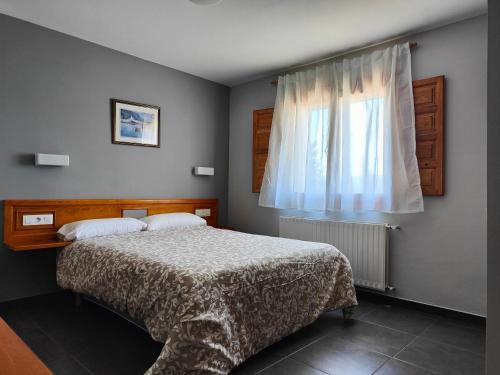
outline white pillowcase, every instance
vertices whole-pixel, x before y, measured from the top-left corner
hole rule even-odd
[[[189,213],[182,212],[180,213],[174,213],[160,214],[148,216],[141,219],[147,226],[147,231],[153,231],[162,229],[182,227],[189,227],[194,226],[207,225],[206,220],[196,215]]]
[[[148,226],[142,221],[134,218],[110,218],[108,219],[94,219],[78,221],[63,225],[57,232],[58,237],[66,241],[81,240],[95,237],[118,234],[123,234],[142,231]]]

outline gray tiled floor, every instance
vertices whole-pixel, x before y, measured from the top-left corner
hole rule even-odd
[[[313,324],[287,337],[249,359],[233,371],[230,375],[269,374],[304,375],[345,374],[349,375],[366,374],[386,375],[391,374],[421,375],[428,374],[462,374],[479,375],[484,374],[485,326],[466,320],[451,318],[396,306],[388,306],[361,299],[360,304],[352,321],[344,322],[340,312],[325,313]],[[89,375],[94,374],[113,375],[142,374],[156,358],[161,351],[162,345],[153,341],[146,333],[108,311],[85,302],[80,308],[75,308],[70,295],[62,293],[18,302],[0,304],[0,314],[57,375]]]
[[[233,371],[231,375],[248,374],[285,374],[289,375],[316,374],[340,374],[355,375],[360,374],[393,375],[458,374],[479,375],[484,374],[485,327],[466,320],[454,319],[434,314],[397,306],[392,306],[361,300],[352,322],[344,322],[339,312],[324,313],[316,322],[249,359],[238,368]],[[271,357],[277,353],[282,357]]]

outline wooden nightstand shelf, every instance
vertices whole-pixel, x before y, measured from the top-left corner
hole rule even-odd
[[[76,221],[90,219],[123,217],[126,210],[145,210],[149,216],[162,213],[183,212],[194,213],[198,210],[208,211],[208,216],[204,217],[209,225],[216,226],[218,221],[218,201],[214,199],[191,199],[96,199],[68,200],[64,199],[32,200],[4,200],[4,242],[11,250],[20,251],[63,247],[71,243],[57,239],[56,232],[62,225]],[[43,215],[52,216],[52,221],[46,224],[24,223],[24,216]]]

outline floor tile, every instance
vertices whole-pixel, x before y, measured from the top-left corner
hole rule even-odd
[[[471,319],[472,318],[466,317],[456,317],[442,316],[441,320],[449,324],[455,325],[466,328],[480,330],[484,332],[486,331],[486,321],[480,318],[475,317]]]
[[[337,328],[345,324],[350,324],[350,322],[344,320],[341,310],[334,310],[336,311],[327,312],[320,315],[316,321],[308,327],[315,330],[319,333],[325,335],[332,330]]]
[[[44,362],[54,361],[63,357],[67,354],[61,345],[47,336],[43,335],[44,336],[30,337],[23,337],[22,339],[39,358]]]
[[[360,317],[361,320],[377,324],[402,331],[412,334],[417,335],[424,331],[427,327],[438,319],[438,316],[415,310],[387,305],[379,308],[376,308],[364,315]]]
[[[289,336],[252,357],[233,371],[231,375],[269,374],[303,375],[346,374],[350,375],[376,372],[377,375],[397,374],[416,375],[443,374],[467,374],[480,375],[484,372],[484,326],[479,319],[451,318],[447,315],[439,317],[403,307],[390,308],[372,299],[366,301],[361,298],[352,321],[343,321],[341,310],[322,314],[316,322]],[[72,294],[68,292],[0,304],[0,314],[53,371],[57,375],[128,375],[143,374],[157,358],[163,346],[150,338],[148,334],[110,312],[86,301],[78,308],[74,306]],[[399,360],[387,358],[398,353]]]
[[[278,351],[268,348],[251,357],[235,369],[229,374],[234,375],[248,375],[253,374],[268,367],[284,358],[285,357],[277,352]]]
[[[485,354],[485,332],[481,330],[466,328],[462,326],[451,324],[445,320],[438,320],[426,329],[421,335],[423,337],[448,344],[483,355]]]
[[[302,363],[295,361],[291,359],[286,359],[258,373],[260,375],[324,375],[325,373],[319,370],[313,368]]]
[[[59,358],[46,361],[46,365],[53,371],[54,375],[92,375],[92,373],[87,369],[75,360],[72,356],[66,355]]]
[[[292,355],[291,358],[309,365],[315,368],[330,374],[369,375],[370,375],[389,359],[389,357],[370,351],[350,342],[339,339],[334,339],[325,337]]]
[[[362,300],[358,300],[358,305],[355,307],[354,312],[353,318],[357,319],[362,317],[364,315],[378,308],[383,308],[383,305],[379,304],[369,301]]]
[[[96,348],[99,346],[105,346],[104,339],[100,340],[104,335],[97,331],[91,326],[86,329],[77,329],[76,327],[67,329],[54,330],[50,332],[50,336],[59,343],[70,353],[74,355],[83,352],[89,348]]]
[[[28,318],[22,317],[0,316],[19,337],[26,338],[32,338],[42,336],[44,335],[43,331],[40,328],[34,321]]]
[[[428,371],[400,361],[395,359],[391,359],[384,364],[379,370],[375,372],[375,375],[432,375],[434,374]]]
[[[282,355],[289,355],[299,350],[317,340],[322,337],[327,333],[315,326],[308,326],[286,337],[277,343],[271,346],[270,349]]]
[[[101,374],[105,375],[123,372],[130,373],[132,372],[130,368],[132,366],[137,367],[137,364],[129,354],[121,353],[116,351],[109,347],[106,351],[89,351],[80,354],[78,358],[80,362],[94,374]],[[144,363],[140,363],[141,371],[136,370],[136,373],[140,374],[145,372],[152,362],[148,364]]]
[[[484,357],[452,346],[425,339],[419,337],[401,352],[397,356],[399,359],[436,372],[446,375],[479,375],[484,374],[484,370],[485,361]]]
[[[115,340],[106,339],[102,342],[91,342],[87,347],[83,346],[80,351],[76,351],[71,353],[78,358],[79,361],[94,373],[106,374],[109,372],[117,372],[121,367],[125,373],[134,373],[131,369],[135,369],[135,373],[141,374],[145,372],[155,361],[162,349],[163,345],[155,342],[151,339],[145,340],[133,340],[125,339],[123,333],[117,333]]]
[[[345,340],[361,346],[366,349],[379,352],[386,355],[393,356],[398,352],[415,337],[411,334],[361,321],[354,320],[350,324],[346,324],[337,327],[328,333],[328,337]]]
[[[43,307],[39,310],[32,313],[31,317],[46,333],[50,333],[55,330],[65,330],[86,329],[90,326],[97,329],[105,328],[111,325],[117,324],[115,315],[103,309],[103,311],[96,311],[97,306],[89,306],[89,303],[84,303],[79,309],[72,306],[59,306]]]

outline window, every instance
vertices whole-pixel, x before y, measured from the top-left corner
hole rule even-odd
[[[324,64],[305,71],[289,74],[279,79],[268,154],[259,201],[261,206],[309,210],[405,212],[419,212],[423,210],[423,204],[416,150],[409,44],[395,46],[351,59]]]
[[[341,100],[340,107],[340,116],[342,120],[339,127],[340,137],[344,140],[337,146],[341,148],[340,155],[341,160],[335,167],[340,169],[343,178],[351,180],[349,187],[356,193],[361,193],[363,189],[363,182],[366,177],[373,180],[378,192],[382,192],[383,186],[384,161],[383,122],[384,111],[382,98],[362,100],[348,104],[347,110]],[[308,143],[311,149],[309,160],[304,159],[304,163],[296,165],[297,182],[294,187],[295,192],[303,194],[306,190],[306,179],[310,179],[309,183],[313,185],[325,184],[328,162],[328,145],[330,122],[330,110],[326,108],[315,108],[310,111],[309,121],[306,125],[310,127]],[[312,171],[306,176],[307,170]]]
[[[384,114],[383,107],[383,99],[373,99],[350,104],[350,110],[351,118],[347,125],[350,133],[349,139],[350,159],[351,168],[349,173],[354,177],[360,177],[364,175],[365,171],[372,176],[383,176],[383,163],[384,157],[383,152],[384,148],[383,139],[383,118]],[[364,157],[365,154],[364,149],[368,149],[367,160]]]
[[[443,135],[444,77],[440,76],[413,82],[415,99],[417,156],[419,161],[422,189],[423,195],[440,195],[444,194],[443,183]],[[256,193],[260,192],[268,151],[267,147],[257,147],[263,144],[268,146],[273,112],[273,108],[268,109],[254,111],[254,147],[253,178],[252,191]],[[382,140],[378,139],[377,146],[378,150],[377,176],[383,175],[384,171],[383,153],[380,154]],[[317,108],[311,111],[311,122],[319,124],[320,116],[328,116],[329,110]],[[426,154],[421,151],[422,144],[427,145],[431,136],[433,140],[433,149],[437,156]],[[319,169],[326,179],[326,154],[318,155],[317,160],[321,162]],[[363,106],[362,111],[356,111],[356,108],[351,108],[351,112],[359,113],[360,120],[351,122],[351,127],[354,122],[363,123],[362,119],[366,117],[366,110]],[[427,93],[431,88],[436,94],[430,97],[434,99],[431,107],[426,100],[420,99],[429,97]],[[316,131],[316,137],[317,143],[324,136],[322,132]],[[326,118],[321,124],[322,130],[324,124],[330,120]],[[379,118],[384,117],[383,110],[379,114]],[[383,136],[382,130],[379,128],[379,137]],[[357,165],[361,166],[361,159]],[[358,147],[355,143],[352,147]],[[359,154],[359,149],[355,154]]]

